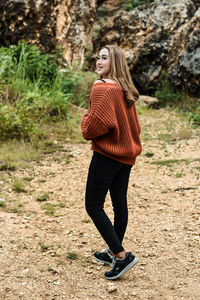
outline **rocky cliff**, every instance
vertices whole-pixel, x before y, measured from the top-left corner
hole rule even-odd
[[[20,40],[24,40],[28,42],[39,46],[43,51],[50,52],[53,50],[59,45],[64,47],[64,56],[69,65],[73,62],[83,63],[85,46],[90,42],[90,34],[94,21],[96,9],[96,0],[53,0],[49,1],[45,0],[1,0],[0,5],[0,44],[6,46],[17,43]]]
[[[0,44],[6,46],[17,43],[20,39],[37,45],[46,52],[50,52],[60,45],[64,47],[64,56],[69,65],[76,62],[83,66],[86,48],[89,49],[90,67],[94,66],[94,57],[101,47],[107,44],[117,44],[124,49],[134,81],[141,93],[150,93],[158,83],[163,70],[167,71],[169,79],[174,86],[183,87],[190,93],[194,95],[200,95],[200,0],[153,0],[147,5],[143,5],[129,11],[124,10],[126,1],[98,0],[54,0],[50,1],[44,0],[0,0]]]
[[[168,71],[169,79],[173,85],[187,89],[191,94],[195,94],[199,93],[200,81],[200,12],[191,0],[158,0],[153,3],[141,6],[126,13],[119,7],[112,17],[104,18],[104,25],[99,28],[98,34],[93,41],[94,47],[94,53],[99,51],[102,46],[108,44],[118,44],[123,48],[126,54],[132,75],[137,86],[142,93],[150,93],[158,83],[163,70]],[[104,10],[104,17],[108,8],[105,1],[100,10],[100,15]],[[101,18],[100,23],[103,23]]]

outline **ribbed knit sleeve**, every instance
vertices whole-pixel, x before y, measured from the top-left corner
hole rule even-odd
[[[84,138],[91,141],[91,149],[108,157],[126,164],[134,164],[137,156],[141,153],[142,149],[140,138],[140,133],[141,129],[138,118],[135,104],[128,108],[123,90],[117,84],[109,83],[98,83],[93,85],[93,86],[90,98],[90,110],[88,114],[84,115],[81,124],[82,134]]]
[[[91,93],[90,100],[90,112],[83,117],[81,125],[82,133],[83,137],[88,140],[90,140],[101,136],[106,134],[107,133],[113,128],[116,126],[116,118],[114,113],[113,100],[110,96],[108,91],[101,88],[95,87],[95,84],[94,86]]]

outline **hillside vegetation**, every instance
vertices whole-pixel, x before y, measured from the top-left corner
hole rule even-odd
[[[87,71],[82,71],[78,65],[67,66],[62,54],[62,49],[58,48],[56,52],[51,54],[43,54],[37,47],[21,42],[17,45],[14,45],[9,48],[3,47],[0,48],[0,142],[17,141],[21,140],[29,143],[35,147],[46,147],[45,141],[51,138],[52,133],[57,138],[75,138],[77,130],[76,129],[81,117],[79,113],[81,107],[87,107],[91,86],[97,77],[95,73]],[[161,100],[157,108],[167,106],[173,109],[179,105],[179,101],[182,103],[181,112],[187,111],[188,120],[197,126],[200,122],[200,110],[198,105],[186,95],[176,91],[171,87],[166,74],[163,74],[163,79],[154,95]]]
[[[74,114],[72,114],[72,105],[85,106],[88,98],[91,86],[96,77],[93,73],[87,72],[82,72],[78,66],[66,66],[63,60],[61,49],[58,49],[55,54],[44,54],[36,47],[24,43],[20,43],[9,48],[0,47],[0,131],[1,141],[16,139],[22,139],[31,142],[44,137],[48,135],[44,125],[52,123],[58,123],[62,122],[65,126],[65,130],[70,134],[74,125]],[[84,85],[80,84],[84,81]]]

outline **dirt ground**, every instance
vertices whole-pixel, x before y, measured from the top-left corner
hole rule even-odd
[[[199,129],[193,129],[186,120],[175,113],[164,110],[154,111],[144,111],[141,115],[143,153],[138,158],[131,174],[128,197],[129,209],[129,221],[124,243],[126,250],[131,251],[139,258],[139,262],[118,280],[110,282],[104,278],[104,273],[110,267],[99,264],[93,260],[92,255],[94,251],[106,248],[105,244],[87,215],[84,208],[84,194],[87,172],[92,153],[90,149],[90,143],[71,143],[63,141],[63,149],[45,155],[41,162],[33,163],[25,168],[19,168],[15,171],[0,172],[1,203],[0,212],[0,299],[13,300],[21,299],[28,300],[65,300],[136,299],[175,300],[182,299],[200,300],[200,204],[199,200],[200,156],[200,134]],[[25,187],[25,192],[18,192],[12,187],[11,183],[13,176],[22,180]],[[111,218],[113,218],[109,194],[106,199],[105,209]]]

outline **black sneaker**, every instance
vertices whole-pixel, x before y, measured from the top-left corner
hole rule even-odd
[[[127,252],[126,255],[127,256],[123,259],[114,258],[114,263],[113,267],[111,271],[105,273],[105,278],[110,280],[114,280],[118,278],[132,267],[138,262],[138,258],[135,257],[131,252]]]
[[[101,252],[96,251],[93,256],[94,256],[94,259],[99,262],[106,264],[107,264],[112,267],[113,265],[113,261],[114,257],[110,254],[109,249],[107,249]]]

